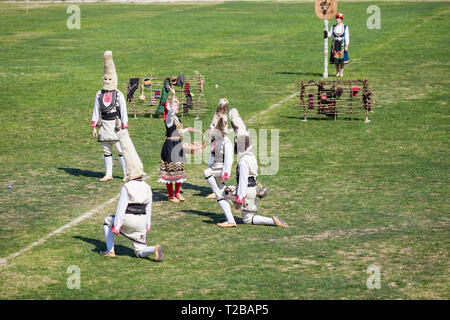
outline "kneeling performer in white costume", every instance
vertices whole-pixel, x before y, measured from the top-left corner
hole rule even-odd
[[[227,137],[228,127],[227,115],[228,107],[228,103],[227,99],[220,99],[219,104],[215,113],[210,127],[211,145],[211,154],[208,168],[204,171],[204,175],[212,190],[220,207],[221,207],[227,220],[225,223],[218,223],[217,225],[221,227],[235,227],[236,225],[233,214],[232,214],[230,205],[225,196],[225,182],[230,178],[233,161],[233,148],[231,140]]]
[[[121,188],[119,201],[116,210],[115,215],[108,216],[104,221],[104,231],[107,250],[104,252],[100,251],[101,256],[111,257],[115,257],[114,244],[114,235],[120,233],[133,242],[135,253],[137,257],[142,258],[154,254],[156,261],[163,261],[163,250],[161,245],[147,246],[147,234],[150,230],[151,224],[152,196],[152,191],[150,186],[142,179],[145,174],[142,163],[129,136],[128,130],[124,129],[118,133],[118,138],[122,147],[127,169],[126,174],[126,178],[127,182]]]
[[[281,227],[287,228],[288,224],[275,215],[271,218],[257,215],[258,199],[264,197],[267,190],[262,188],[261,184],[256,182],[258,167],[257,161],[255,156],[251,151],[252,147],[251,142],[250,135],[244,123],[237,110],[234,108],[229,113],[231,125],[235,134],[235,142],[234,151],[238,157],[236,171],[237,186],[233,195],[236,209],[241,209],[242,217],[244,223],[258,225],[275,225]]]

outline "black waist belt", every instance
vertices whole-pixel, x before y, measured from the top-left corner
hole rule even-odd
[[[137,215],[146,214],[146,204],[129,204],[127,207],[126,212],[124,213],[131,214],[135,214]]]
[[[107,120],[114,120],[116,116],[120,117],[120,112],[118,111],[111,113],[102,113],[102,119]]]
[[[252,187],[256,186],[256,181],[255,177],[249,177],[248,180],[248,187]]]

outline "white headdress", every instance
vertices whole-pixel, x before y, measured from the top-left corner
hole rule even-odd
[[[229,101],[225,98],[221,98],[220,100],[219,98],[219,103],[210,125],[211,135],[214,136],[218,134],[221,134],[223,138],[227,135],[228,131],[228,116],[227,116]]]
[[[107,50],[104,54],[103,61],[104,76],[103,77],[103,89],[108,91],[117,90],[118,80],[114,62],[112,56],[112,52]]]
[[[231,125],[234,131],[235,135],[235,150],[238,155],[251,150],[252,146],[250,136],[250,134],[237,109],[233,108],[229,113]]]

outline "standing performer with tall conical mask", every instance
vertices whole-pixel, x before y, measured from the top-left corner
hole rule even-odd
[[[232,143],[227,136],[228,128],[227,112],[228,110],[228,103],[227,99],[220,99],[219,104],[215,113],[210,127],[211,145],[211,154],[208,168],[204,171],[204,175],[212,190],[219,205],[223,211],[227,221],[224,223],[218,223],[218,226],[223,227],[235,227],[236,225],[230,206],[226,198],[225,191],[225,181],[229,179],[231,175],[231,169],[233,162],[233,148]]]
[[[243,222],[247,224],[262,225],[275,225],[281,227],[287,228],[288,224],[275,215],[271,218],[265,217],[257,214],[258,199],[265,196],[266,190],[256,181],[258,166],[255,155],[251,151],[252,147],[250,135],[244,123],[237,110],[234,108],[229,112],[230,122],[235,134],[235,146],[234,150],[238,157],[236,172],[237,186],[234,200],[236,209],[241,209]]]
[[[147,234],[150,230],[151,224],[152,196],[152,191],[150,186],[142,179],[145,175],[142,163],[129,136],[128,130],[123,128],[117,135],[122,147],[127,169],[125,180],[127,181],[122,187],[120,193],[119,201],[117,205],[115,215],[108,216],[104,221],[104,231],[107,250],[104,252],[100,250],[100,255],[108,257],[115,257],[114,244],[114,238],[115,234],[121,233],[133,242],[135,253],[137,257],[142,258],[155,254],[155,261],[162,261],[163,257],[163,250],[161,245],[147,246]]]
[[[99,180],[103,182],[113,179],[113,156],[111,155],[115,146],[119,156],[119,160],[125,177],[126,174],[126,166],[123,157],[122,149],[116,134],[121,130],[128,128],[128,120],[126,102],[123,94],[117,88],[118,81],[115,66],[113,60],[111,51],[104,52],[103,63],[104,72],[103,81],[103,89],[97,92],[92,116],[91,125],[93,128],[92,135],[97,138],[102,145],[106,170],[105,176]],[[97,127],[99,128],[97,134]]]

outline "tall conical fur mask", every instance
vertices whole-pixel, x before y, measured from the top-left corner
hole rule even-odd
[[[235,153],[239,155],[247,151],[251,151],[252,145],[250,134],[237,109],[233,108],[229,114],[230,122],[235,134]]]
[[[241,117],[237,109],[233,108],[229,113],[230,122],[235,134],[235,136],[245,135],[249,135],[249,133],[246,126]]]
[[[127,129],[121,129],[117,134],[120,143],[123,151],[123,156],[125,161],[126,167],[126,180],[129,181],[134,180],[132,179],[142,178],[145,174],[142,161],[137,153],[133,143],[130,137]]]
[[[103,62],[103,67],[104,71],[103,80],[103,89],[109,91],[116,90],[117,88],[118,83],[118,79],[111,51],[107,51],[104,53]]]
[[[210,125],[211,135],[212,136],[218,135],[226,136],[228,132],[228,116],[227,116],[229,101],[225,98],[221,98],[220,100],[219,98],[219,103]]]

